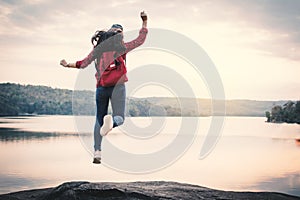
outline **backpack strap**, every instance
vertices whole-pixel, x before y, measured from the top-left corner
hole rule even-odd
[[[123,59],[125,63],[125,67],[126,65],[126,54],[125,52],[122,56]]]

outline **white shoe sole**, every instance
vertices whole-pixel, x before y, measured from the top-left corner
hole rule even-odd
[[[103,125],[100,130],[100,134],[101,136],[105,136],[112,130],[113,126],[113,119],[111,115],[106,115],[105,117],[104,115],[103,121]]]

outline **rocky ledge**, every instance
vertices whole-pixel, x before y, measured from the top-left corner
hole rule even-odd
[[[23,199],[40,200],[78,200],[82,199],[87,200],[101,199],[108,200],[124,200],[128,199],[133,200],[175,200],[179,199],[184,200],[209,199],[256,199],[254,200],[260,199],[285,200],[300,199],[300,197],[292,196],[280,193],[266,192],[236,192],[215,190],[203,187],[187,184],[172,182],[155,181],[153,182],[148,182],[115,183],[101,183],[79,182],[70,182],[64,183],[58,187],[17,192],[8,194],[0,195],[0,200],[19,200]]]

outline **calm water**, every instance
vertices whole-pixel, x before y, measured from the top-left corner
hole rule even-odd
[[[47,187],[53,187],[67,181],[83,180],[92,182],[115,181],[119,182],[157,180],[174,181],[195,184],[216,189],[240,191],[275,191],[300,196],[300,143],[294,139],[300,138],[300,126],[295,124],[273,124],[265,123],[265,118],[235,117],[226,118],[221,138],[211,153],[203,160],[198,159],[200,150],[212,118],[199,118],[200,125],[193,143],[183,155],[173,163],[153,172],[137,174],[123,172],[106,165],[92,165],[92,139],[91,132],[94,121],[94,117],[81,117],[80,134],[78,134],[76,120],[71,116],[39,116],[32,117],[0,118],[0,156],[1,160],[0,169],[0,193],[6,193],[20,190]],[[103,140],[103,148],[110,142],[127,152],[143,155],[150,152],[154,152],[164,147],[173,140],[180,126],[181,118],[166,118],[164,125],[158,134],[145,139],[132,138],[123,133],[121,129],[116,129]],[[152,123],[150,118],[132,118],[133,123],[142,128]],[[103,160],[111,156],[103,151]]]

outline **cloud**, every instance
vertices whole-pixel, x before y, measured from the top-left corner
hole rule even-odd
[[[216,30],[223,39],[232,40],[233,43],[237,41],[237,33],[243,39],[240,44],[256,49],[272,56],[279,56],[289,58],[295,60],[299,60],[300,56],[300,1],[296,0],[225,0],[221,1],[213,0],[204,0],[200,1],[192,0],[188,2],[178,0],[162,2],[158,0],[150,1],[129,0],[125,1],[111,1],[107,2],[92,0],[87,2],[81,1],[66,0],[62,1],[58,0],[26,0],[16,1],[0,0],[0,44],[17,42],[20,43],[28,41],[30,43],[38,41],[52,43],[67,40],[72,40],[79,43],[79,38],[87,38],[97,29],[108,28],[114,21],[125,25],[125,29],[133,29],[137,27],[138,19],[138,12],[144,9],[149,11],[149,24],[155,27],[170,28],[188,35],[190,30],[195,30],[207,26],[214,26],[214,24],[229,24],[228,29],[222,29],[222,25]],[[67,34],[68,38],[62,38],[66,36]],[[230,26],[233,30],[229,30]]]
[[[261,38],[258,42],[255,47],[268,52],[273,56],[277,56],[284,57],[295,60],[300,60],[300,12],[299,14],[300,6],[300,1],[294,0],[263,0],[265,1],[257,0],[226,0],[227,6],[228,6],[237,10],[237,21],[244,22],[244,27],[248,27],[248,28],[258,32],[259,31],[265,33],[265,37]]]
[[[197,33],[199,36],[205,27],[211,35],[218,35],[232,44],[240,45],[240,47],[256,49],[258,51],[264,52],[264,54],[276,57],[281,57],[293,60],[300,60],[300,1],[296,0],[224,0],[220,1],[216,0],[190,1],[169,1],[163,3],[155,0],[151,2],[151,5],[161,5],[152,10],[153,6],[149,5],[149,10],[153,12],[151,17],[156,21],[150,23],[155,23],[165,28],[171,28],[189,35],[189,31],[198,31]]]
[[[195,0],[184,1],[180,0],[155,1],[131,0],[104,1],[94,0],[85,1],[73,0],[0,0],[0,49],[1,53],[0,70],[7,70],[1,75],[8,81],[14,78],[13,72],[18,70],[21,75],[26,74],[26,67],[40,70],[41,74],[35,76],[43,76],[40,66],[44,63],[43,68],[57,66],[59,59],[64,58],[71,61],[84,57],[92,47],[90,41],[91,35],[98,29],[108,28],[114,23],[121,23],[126,31],[140,28],[141,22],[139,15],[139,11],[146,10],[149,15],[148,27],[169,29],[186,35],[204,47],[220,66],[221,71],[231,70],[240,75],[244,71],[243,67],[251,69],[267,65],[269,61],[262,64],[260,59],[256,60],[252,53],[260,54],[258,58],[267,57],[271,60],[282,58],[295,62],[300,61],[300,25],[299,19],[300,1],[296,0]],[[249,84],[246,74],[239,81],[243,84]],[[250,58],[253,62],[253,67],[243,66]],[[295,65],[289,65],[287,61],[285,66],[291,67]],[[300,71],[293,68],[295,74]],[[23,64],[19,70],[19,63]],[[238,62],[231,61],[239,59]],[[225,58],[228,62],[224,63]]]

